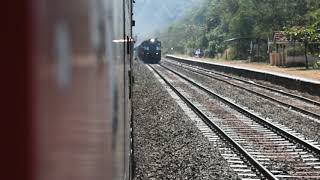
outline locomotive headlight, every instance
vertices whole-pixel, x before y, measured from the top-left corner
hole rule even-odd
[[[149,40],[153,43],[155,42],[155,39],[153,39]]]

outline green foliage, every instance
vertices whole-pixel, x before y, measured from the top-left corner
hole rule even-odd
[[[192,49],[200,48],[204,50],[206,56],[213,57],[219,53],[223,54],[227,46],[224,41],[231,38],[242,37],[246,37],[266,39],[271,39],[273,31],[281,31],[286,30],[286,35],[296,41],[304,42],[307,41],[318,41],[319,37],[316,29],[320,27],[320,0],[228,0],[201,0],[202,5],[196,9],[191,10],[189,14],[184,19],[169,26],[167,30],[160,33],[160,38],[162,38],[164,49],[169,49],[173,48],[182,52],[188,52]],[[242,44],[235,49],[233,48],[235,58],[248,58],[248,42],[243,42],[246,44]],[[236,49],[242,52],[237,54]]]
[[[286,29],[285,34],[287,38],[293,41],[303,42],[305,47],[305,51],[304,52],[306,59],[306,69],[310,68],[309,67],[308,63],[308,56],[307,58],[308,52],[308,47],[310,42],[316,42],[320,40],[320,37],[318,32],[317,31],[317,26],[318,24],[316,20],[314,23],[314,24],[307,26],[294,26],[290,28]]]
[[[318,61],[313,64],[313,69],[320,69],[320,61]]]
[[[293,41],[303,42],[307,43],[310,42],[314,42],[319,41],[320,37],[319,38],[319,33],[317,33],[317,30],[315,26],[313,25],[306,27],[302,27],[296,26],[289,28],[285,30],[285,34],[287,38]]]

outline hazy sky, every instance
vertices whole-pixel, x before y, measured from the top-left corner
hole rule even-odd
[[[136,25],[134,28],[134,34],[138,35],[138,41],[142,41],[140,39],[151,38],[153,33],[157,31],[160,31],[175,21],[180,18],[187,12],[191,10],[191,7],[196,6],[201,0],[136,0],[134,11],[134,20],[136,20]]]

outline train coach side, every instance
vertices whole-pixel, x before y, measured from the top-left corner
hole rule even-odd
[[[2,67],[2,76],[7,87],[2,90],[2,95],[8,110],[2,114],[2,119],[7,119],[1,127],[1,131],[8,143],[2,154],[6,163],[1,175],[1,179],[52,180],[83,180],[130,179],[130,121],[131,113],[130,88],[132,52],[132,0],[22,0],[18,1],[4,0],[5,7],[3,26],[6,30],[1,34],[6,38],[1,38],[7,49],[2,56],[7,61]]]

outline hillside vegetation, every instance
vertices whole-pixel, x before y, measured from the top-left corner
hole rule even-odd
[[[173,24],[157,35],[163,40],[164,52],[190,53],[190,50],[198,48],[205,50],[205,56],[215,57],[218,53],[223,53],[226,48],[224,41],[231,38],[244,37],[258,38],[267,40],[268,38],[272,39],[272,33],[275,31],[281,31],[289,29],[293,27],[305,27],[320,28],[320,0],[201,0],[201,6],[196,8],[181,20]],[[238,59],[243,57],[234,57]]]

